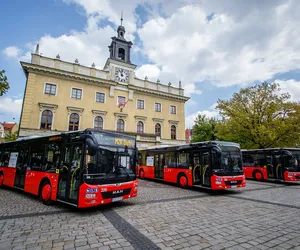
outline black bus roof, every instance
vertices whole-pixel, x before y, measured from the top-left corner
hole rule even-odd
[[[245,152],[259,152],[274,151],[284,151],[282,150],[291,151],[300,151],[300,148],[266,148],[264,149],[249,149],[251,150],[243,149],[240,151]]]
[[[48,138],[60,136],[65,137],[69,135],[79,136],[82,134],[90,134],[93,132],[95,132],[109,135],[118,137],[122,136],[124,138],[129,138],[135,140],[135,137],[123,134],[116,131],[108,131],[97,129],[91,128],[87,128],[87,129],[75,131],[68,131],[55,134],[48,135],[42,136],[36,135],[18,138],[17,140],[13,141],[4,142],[0,143],[0,147],[2,145],[6,145],[11,144],[24,142],[33,140],[42,139],[46,139]]]
[[[202,148],[214,146],[228,146],[239,147],[241,146],[237,143],[222,141],[206,141],[202,142],[199,142],[187,144],[171,145],[165,145],[151,146],[145,149],[144,149],[140,151],[151,150],[158,150],[156,151],[162,150],[173,149],[177,150],[181,150],[195,148]]]

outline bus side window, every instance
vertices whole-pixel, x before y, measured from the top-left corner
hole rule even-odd
[[[0,150],[0,166],[3,166],[2,157],[3,153],[1,148]]]
[[[247,155],[243,155],[243,165],[246,166],[255,166],[256,159],[254,158],[256,158],[255,155],[249,154]]]
[[[165,157],[166,160],[165,163],[167,166],[167,167],[174,168],[176,167],[176,160],[175,153],[173,152],[169,152],[171,153],[167,153]]]
[[[41,152],[31,152],[30,163],[30,169],[34,171],[41,171],[42,169],[43,155],[43,151]],[[37,151],[36,149],[35,151]]]
[[[10,155],[10,151],[9,153],[8,149],[3,149],[6,151],[3,151],[2,158],[2,162],[1,166],[8,167]]]
[[[189,153],[187,153],[181,152],[183,153],[179,153],[178,156],[178,162],[177,160],[178,164],[178,168],[188,168],[190,165],[189,159],[190,161]]]
[[[58,144],[53,143],[53,144],[46,145],[45,153],[45,157],[43,165],[43,171],[49,171],[54,172],[56,171],[54,170],[59,168],[60,158],[60,148]]]
[[[268,163],[266,159],[266,156],[263,154],[257,154],[257,162],[258,166],[261,166],[259,167],[267,165]]]

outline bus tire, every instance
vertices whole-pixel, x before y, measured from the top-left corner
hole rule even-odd
[[[263,181],[264,180],[262,172],[258,170],[257,170],[253,172],[253,178],[258,181]]]
[[[4,180],[4,176],[2,172],[0,174],[0,187],[3,187]]]
[[[52,204],[51,196],[52,188],[49,180],[47,179],[48,180],[44,180],[40,186],[39,196],[41,201],[43,202],[43,204],[47,205],[47,206]]]
[[[144,170],[142,168],[139,172],[139,177],[142,179],[144,179]]]
[[[182,188],[187,188],[188,186],[188,180],[186,176],[186,175],[181,173],[181,174],[178,175],[177,182],[178,186]]]

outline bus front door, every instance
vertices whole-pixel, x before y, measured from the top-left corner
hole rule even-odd
[[[201,184],[201,172],[200,157],[200,153],[198,152],[194,152],[193,155],[193,183],[194,185],[198,185]]]
[[[201,184],[204,186],[209,187],[211,182],[210,181],[211,173],[211,169],[210,156],[209,152],[204,152],[202,153],[201,154]]]
[[[154,160],[155,178],[162,179],[164,178],[164,167],[165,163],[164,156],[163,154],[157,154],[156,156],[155,154]]]
[[[17,158],[16,168],[16,172],[14,186],[17,188],[24,189],[26,174],[27,165],[29,153],[29,149],[27,148],[21,148],[19,152]]]
[[[58,199],[68,202],[68,203],[77,204],[78,200],[79,191],[80,183],[80,176],[81,168],[83,157],[83,146],[80,142],[79,144],[69,144],[65,145],[65,149],[64,158],[60,171],[59,178]]]

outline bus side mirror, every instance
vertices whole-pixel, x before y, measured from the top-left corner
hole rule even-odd
[[[96,146],[91,138],[87,138],[86,141],[87,146],[88,144],[88,153],[90,156],[94,156],[97,152],[98,146],[97,148],[97,144]]]

